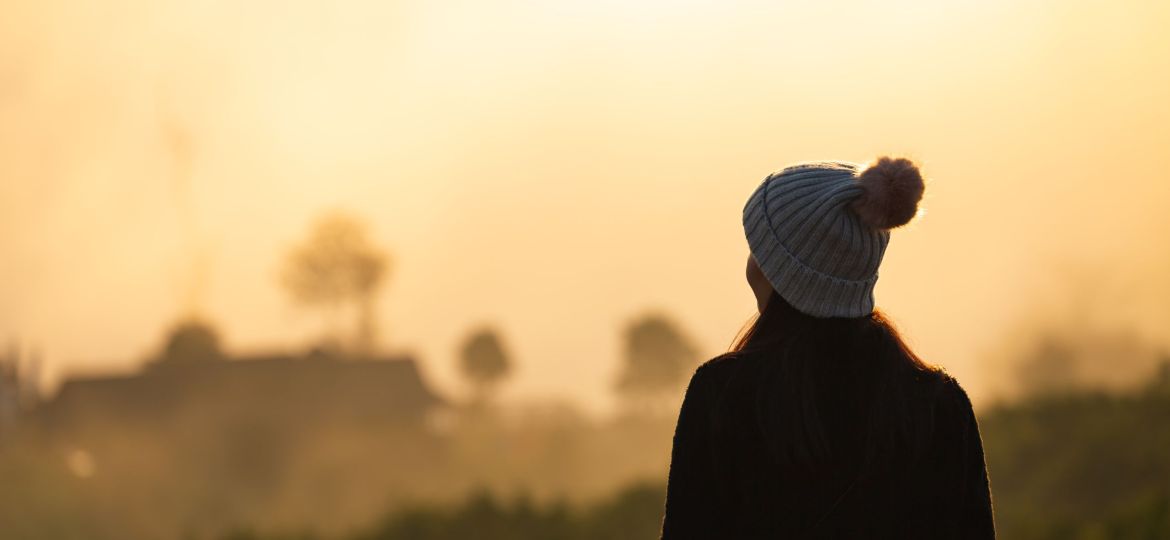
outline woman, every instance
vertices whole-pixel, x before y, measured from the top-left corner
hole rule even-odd
[[[884,158],[863,171],[849,163],[823,162],[795,165],[768,177],[749,199],[742,216],[750,251],[746,275],[761,314],[730,352],[699,367],[691,380],[677,421],[662,538],[890,538],[903,539],[994,538],[989,487],[977,424],[967,395],[953,378],[916,357],[883,314],[874,310],[873,289],[891,229],[906,224],[915,214],[925,186],[916,165],[905,159]]]

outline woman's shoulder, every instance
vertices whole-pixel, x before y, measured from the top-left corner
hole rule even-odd
[[[974,415],[973,406],[968,394],[958,380],[952,375],[941,369],[934,371],[934,390],[933,395],[936,406],[957,416],[966,417]]]
[[[705,388],[724,389],[735,380],[751,379],[753,373],[761,367],[760,358],[748,352],[734,351],[719,355],[699,365],[692,374],[689,384],[689,388]]]
[[[729,376],[733,372],[745,364],[751,362],[751,355],[741,352],[729,352],[717,356],[699,365],[692,376],[692,382],[696,379],[715,379]]]

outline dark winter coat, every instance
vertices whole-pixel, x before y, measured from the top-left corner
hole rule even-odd
[[[770,359],[758,354],[739,353],[714,359],[699,368],[690,381],[675,432],[662,537],[666,539],[811,538],[994,539],[991,499],[980,436],[970,401],[957,382],[939,371],[910,401],[910,406],[923,408],[934,420],[924,450],[915,457],[890,458],[887,462],[862,466],[866,412],[874,395],[870,376],[862,369],[825,367],[816,379],[816,408],[833,458],[819,464],[799,466],[777,459],[761,429],[759,395],[772,389],[761,387],[761,371]]]

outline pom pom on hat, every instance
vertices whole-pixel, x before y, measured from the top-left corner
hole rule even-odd
[[[917,166],[908,159],[900,158],[881,157],[876,163],[863,171],[858,177],[858,183],[864,188],[864,193],[851,206],[864,223],[879,229],[892,229],[906,224],[917,214],[918,204],[924,193],[924,182]]]

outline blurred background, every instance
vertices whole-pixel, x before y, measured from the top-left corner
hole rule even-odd
[[[374,1],[0,0],[0,537],[7,539],[226,539],[653,538],[658,531],[675,412],[690,371],[725,349],[755,309],[743,276],[742,204],[766,174],[792,162],[817,159],[870,160],[885,152],[915,158],[929,178],[924,216],[894,234],[876,296],[922,355],[962,381],[980,414],[1001,535],[1005,538],[1170,538],[1170,176],[1165,163],[1170,146],[1170,4],[1150,0],[810,1],[614,0]]]

